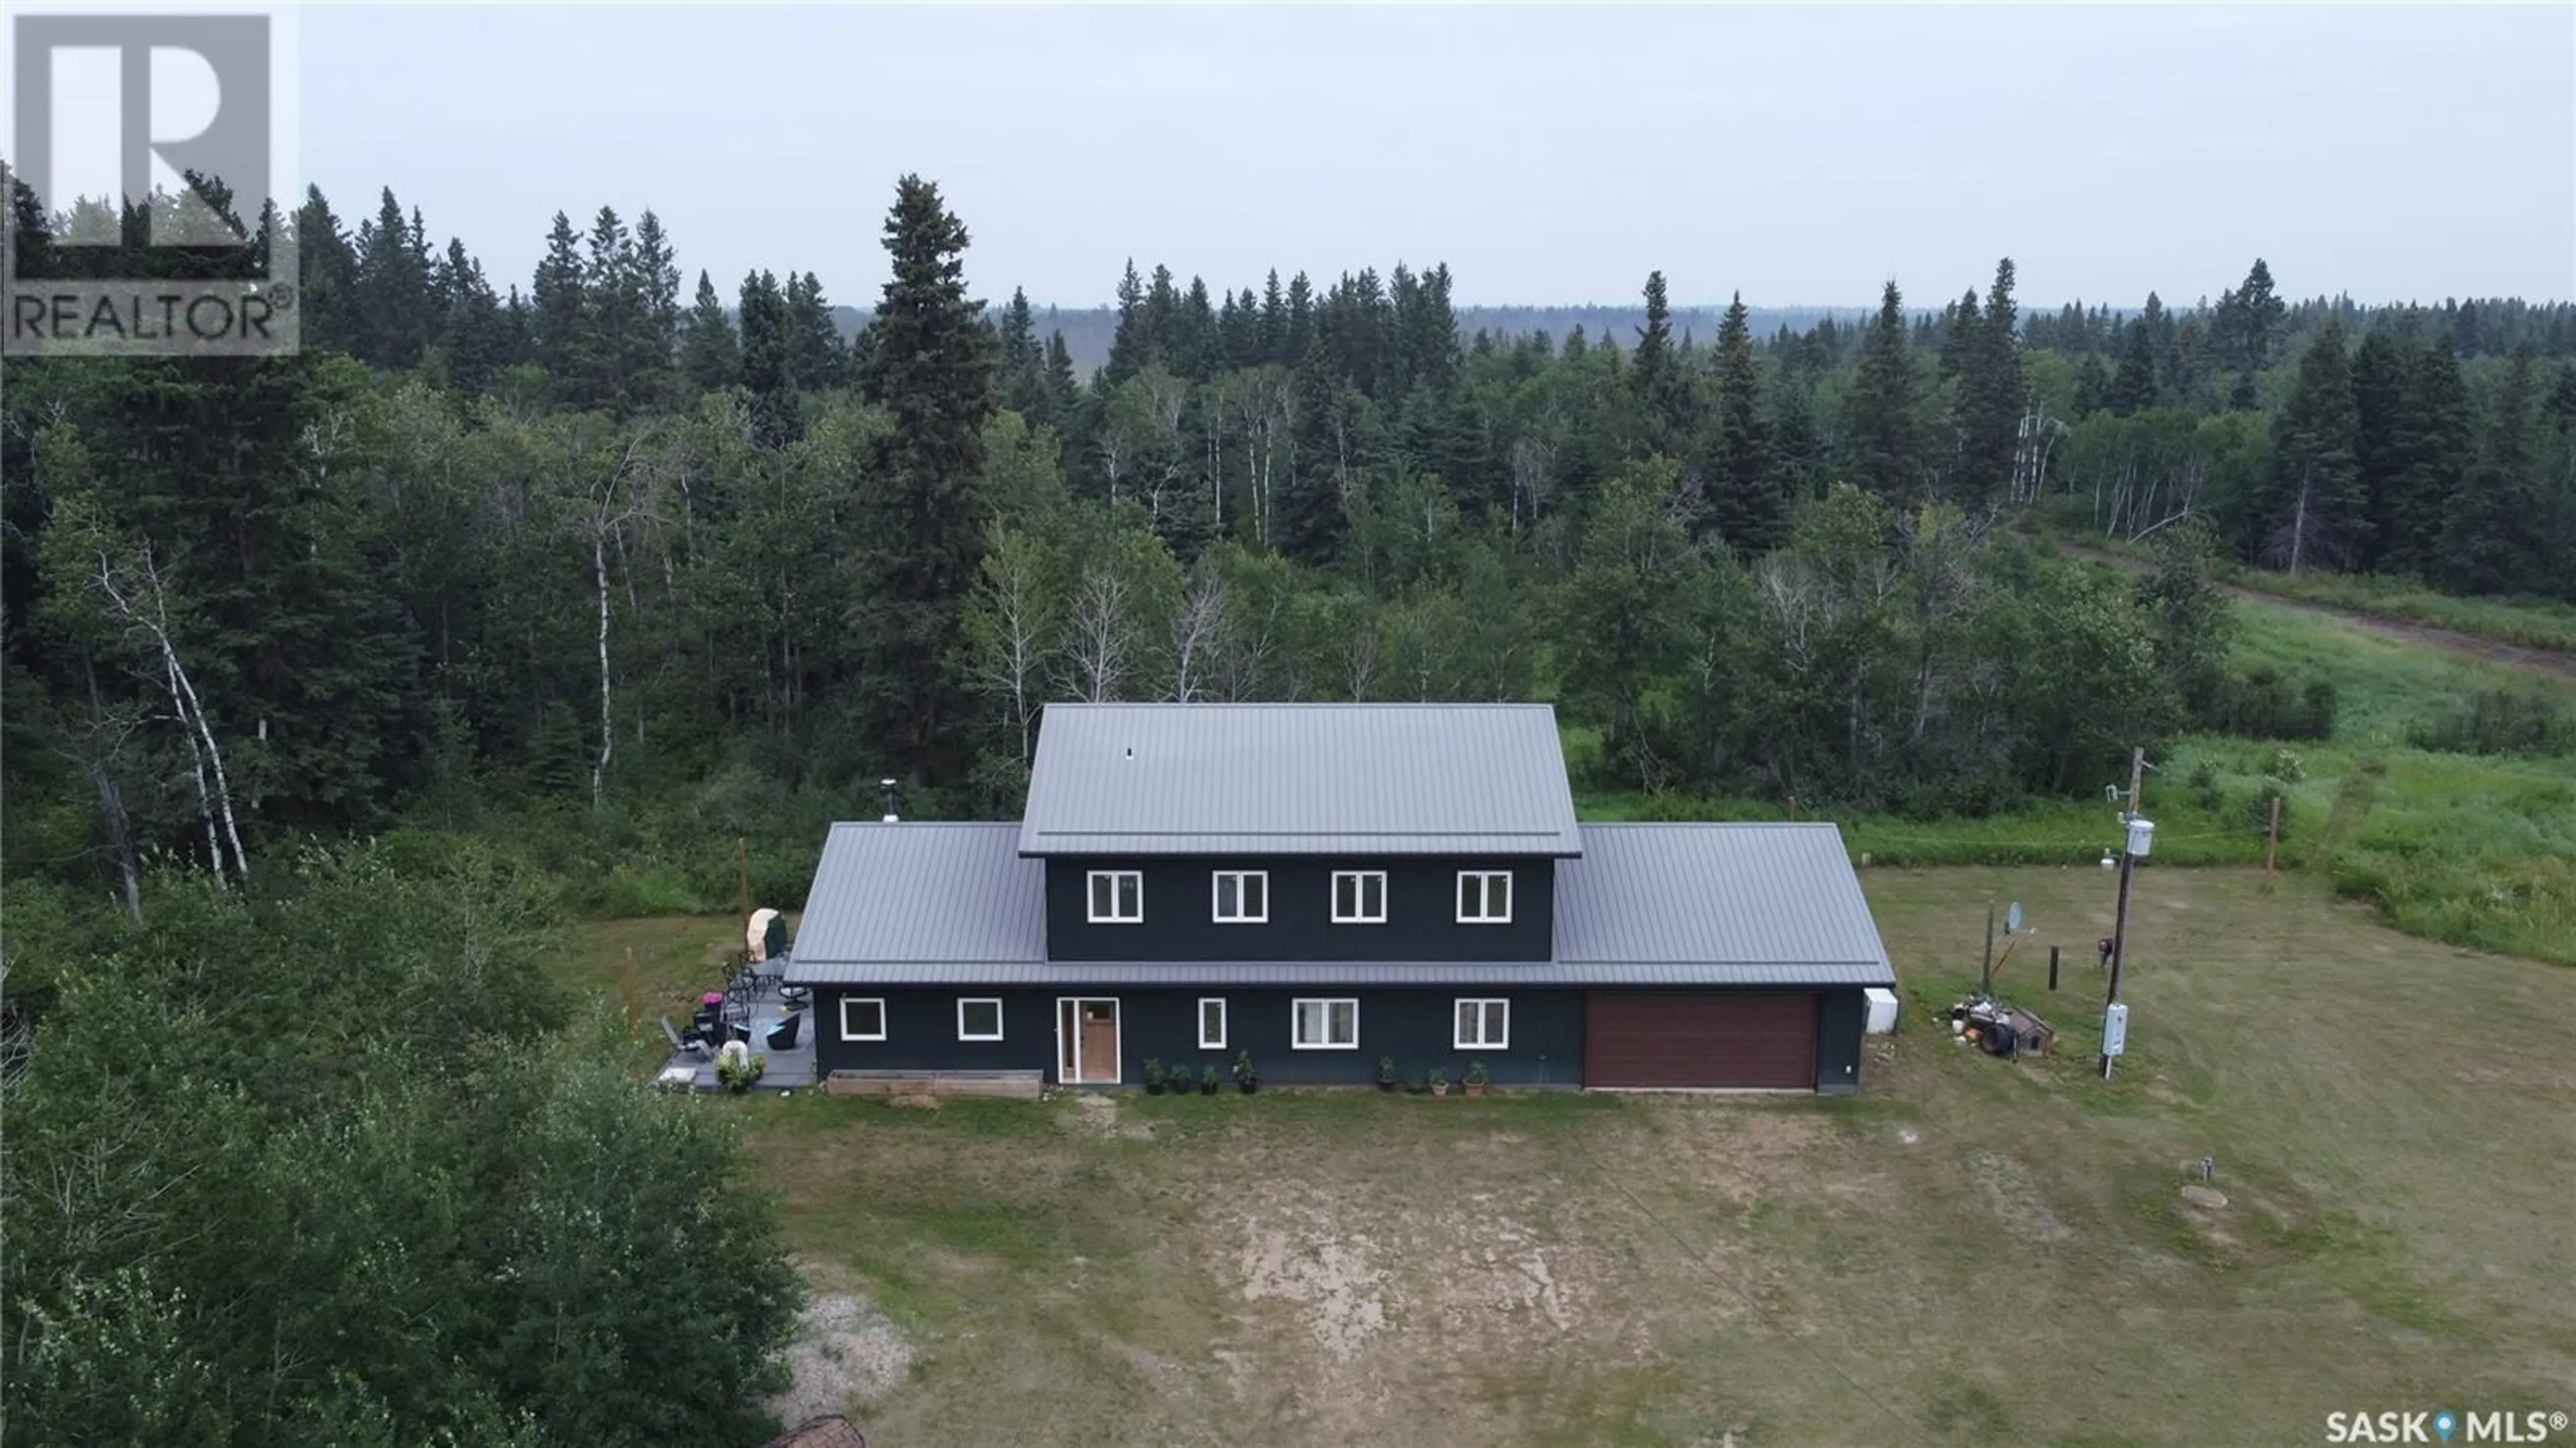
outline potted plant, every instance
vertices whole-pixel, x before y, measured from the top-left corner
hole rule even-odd
[[[1427,1094],[1429,1089],[1429,1075],[1427,1071],[1417,1076],[1406,1088],[1407,1094],[1420,1095]]]
[[[1426,1073],[1432,1095],[1436,1097],[1445,1097],[1448,1093],[1448,1085],[1445,1068],[1433,1067]]]
[[[1220,1088],[1220,1074],[1216,1064],[1210,1063],[1204,1067],[1200,1080],[1200,1090],[1203,1095],[1212,1096],[1218,1093]]]
[[[1480,1097],[1485,1095],[1489,1079],[1487,1069],[1481,1061],[1471,1061],[1463,1077],[1466,1093],[1469,1097]]]
[[[1398,1080],[1396,1065],[1392,1057],[1381,1057],[1378,1067],[1377,1084],[1382,1093],[1391,1093],[1396,1087]]]
[[[1240,1051],[1233,1067],[1234,1078],[1242,1094],[1252,1094],[1257,1090],[1258,1082],[1257,1069],[1248,1050]]]
[[[765,1058],[751,1052],[745,1042],[733,1041],[727,1043],[719,1052],[716,1069],[719,1084],[734,1094],[746,1094],[765,1071]]]
[[[1143,1064],[1145,1090],[1150,1095],[1162,1095],[1165,1087],[1165,1074],[1163,1066],[1159,1058],[1147,1058]]]

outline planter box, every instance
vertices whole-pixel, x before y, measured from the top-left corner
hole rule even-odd
[[[1042,1071],[870,1071],[842,1070],[829,1073],[823,1087],[830,1095],[884,1097],[940,1096],[1040,1100],[1045,1085]]]

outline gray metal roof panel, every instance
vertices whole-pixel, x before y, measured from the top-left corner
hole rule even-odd
[[[829,833],[799,925],[791,960],[891,962],[1034,962],[1044,959],[1043,862],[1019,858],[1014,846],[1018,828],[1008,823],[897,823],[836,823]]]
[[[1836,825],[1829,823],[1586,824],[1583,855],[1556,867],[1554,954],[1560,962],[1755,962],[1843,968],[1875,974],[1872,984],[1890,983],[1888,958]]]
[[[1043,716],[1018,849],[1027,855],[1279,854],[1571,856],[1582,848],[1552,706],[1542,704],[1052,704]]]

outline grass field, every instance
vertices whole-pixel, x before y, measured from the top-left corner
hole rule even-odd
[[[2290,606],[2241,601],[2238,661],[2271,665],[2290,678],[2330,678],[2338,688],[2338,724],[2332,740],[2281,743],[2204,735],[2179,739],[2162,752],[2144,793],[2143,812],[2158,823],[2155,858],[2178,865],[2257,865],[2264,859],[2268,780],[2284,779],[2290,804],[2279,863],[2317,871],[2401,928],[2441,940],[2576,965],[2576,756],[2468,755],[2422,750],[2408,743],[2409,729],[2481,689],[2507,688],[2551,696],[2576,711],[2576,685],[2480,658],[2377,636]],[[2090,800],[2040,802],[1988,818],[1918,821],[1864,813],[1808,810],[1840,824],[1853,857],[1874,865],[2080,865],[2097,860],[2118,838],[2113,806]],[[1590,789],[1576,800],[1585,818],[1632,819],[1649,805],[1634,793]],[[1721,798],[1685,806],[1708,818],[1778,819],[1783,802]],[[1579,737],[1568,744],[1575,758],[1589,745]]]
[[[2253,570],[2232,570],[2227,580],[2250,590],[2441,628],[2492,640],[2564,653],[2576,653],[2576,605],[2545,599],[2465,598],[2437,592],[2406,580],[2326,574],[2291,575]]]
[[[1367,1093],[1164,1099],[1095,1096],[912,1109],[812,1095],[693,1102],[740,1117],[814,1282],[841,1308],[837,1382],[876,1443],[963,1443],[2093,1444],[2283,1444],[2322,1441],[2327,1411],[2459,1407],[2576,1410],[2576,1065],[2564,1048],[2576,974],[2394,933],[2309,879],[2149,867],[2133,916],[2131,1055],[2107,1085],[2090,1068],[2098,990],[2087,947],[2107,927],[2112,895],[2098,869],[1868,871],[1863,878],[1908,995],[1908,1028],[1871,1046],[1862,1094],[1850,1100],[1567,1096],[1437,1100]],[[2060,1056],[2008,1065],[1954,1046],[1931,1014],[1974,981],[1987,892],[2021,901],[2038,930],[1998,983],[2067,1031]],[[684,960],[708,921],[608,926],[598,957],[661,937]],[[2193,1206],[2180,1191],[2208,1154],[2225,1206]],[[2069,946],[2067,992],[2043,991],[2048,943]]]

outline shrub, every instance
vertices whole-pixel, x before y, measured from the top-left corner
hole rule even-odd
[[[2409,743],[2431,751],[2485,755],[2518,753],[2552,755],[2576,750],[2576,718],[2560,701],[2539,690],[2479,689],[2443,716],[2418,721],[2408,728]]]
[[[2316,678],[2297,684],[2270,665],[2258,664],[2231,678],[2219,692],[2213,717],[2204,721],[2215,729],[2247,737],[2267,739],[2321,740],[2332,737],[2338,709],[2337,689],[2331,680]]]

